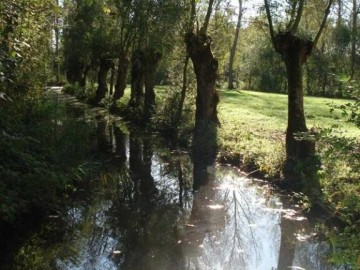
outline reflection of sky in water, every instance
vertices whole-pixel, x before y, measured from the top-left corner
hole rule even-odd
[[[276,211],[273,212],[264,210],[264,208],[280,208],[279,199],[275,197],[264,198],[262,194],[262,189],[255,186],[251,186],[248,181],[240,176],[232,175],[219,176],[220,185],[216,187],[216,198],[213,200],[224,206],[224,209],[215,209],[209,211],[209,215],[224,211],[225,217],[225,225],[220,229],[207,233],[203,242],[199,247],[202,251],[200,256],[192,258],[190,254],[189,263],[190,269],[219,269],[270,269],[277,266],[277,254],[279,250],[280,226],[280,214]]]
[[[289,213],[294,217],[299,215],[293,210],[284,210],[280,198],[270,193],[268,188],[257,184],[231,170],[219,167],[215,184],[210,185],[196,193],[191,198],[194,209],[188,209],[186,224],[180,225],[183,229],[182,234],[178,243],[182,251],[178,256],[182,256],[187,269],[221,270],[242,269],[268,270],[277,269],[282,230],[281,226],[282,218]],[[56,264],[59,269],[83,270],[88,269],[121,269],[121,261],[113,259],[118,255],[114,251],[121,249],[122,245],[119,241],[122,233],[107,222],[108,216],[107,212],[112,205],[111,201],[104,200],[97,204],[90,214],[86,208],[73,208],[69,213],[69,222],[80,227],[74,243],[80,251],[77,257],[63,260],[57,259]],[[325,247],[313,240],[294,234],[301,232],[301,222],[293,235],[288,236],[297,242],[296,246],[293,265],[305,269],[327,269],[319,258],[324,256]],[[164,203],[178,203],[179,184],[175,174],[165,173],[163,165],[160,158],[154,154],[152,161],[152,174],[159,192],[169,194]],[[81,223],[85,218],[89,221]],[[192,220],[193,215],[198,218]]]
[[[111,201],[105,201],[105,200],[97,205],[97,207],[93,213],[87,212],[92,208],[73,208],[68,212],[69,222],[80,227],[76,235],[72,235],[73,241],[73,249],[81,251],[74,257],[64,259],[66,260],[56,259],[56,265],[58,269],[85,270],[101,269],[108,270],[118,269],[112,258],[113,253],[118,245],[118,241],[112,236],[113,234],[112,229],[107,226],[106,222],[108,209],[111,207]]]
[[[183,189],[181,195],[178,174],[179,165],[182,170],[183,181],[191,188],[192,168],[188,156],[182,153],[173,153],[168,161],[164,161],[161,155],[155,151],[151,159],[151,175],[157,190],[154,200],[148,200],[150,205],[146,208],[138,202],[129,202],[142,195],[130,196],[126,203],[97,192],[89,202],[72,208],[67,213],[68,233],[64,239],[72,244],[65,246],[74,250],[73,256],[62,258],[60,253],[55,261],[57,269],[67,270],[160,269],[230,270],[234,269],[265,270],[277,269],[284,239],[288,239],[291,244],[284,243],[293,249],[293,266],[305,269],[330,269],[321,258],[325,258],[326,246],[307,236],[311,234],[306,220],[293,209],[286,209],[289,202],[274,194],[266,185],[255,183],[233,169],[222,167],[207,172],[215,175],[215,182],[193,193],[187,189]],[[115,155],[118,146],[114,134],[109,138],[110,152]],[[129,168],[130,143],[127,137],[125,141],[126,165]],[[176,255],[177,268],[170,267],[173,254]],[[124,221],[123,213],[127,214],[128,222]],[[131,237],[135,237],[134,242],[127,242]],[[144,268],[144,262],[152,264]],[[139,171],[143,165],[139,163]],[[145,242],[141,237],[147,237]],[[83,117],[87,119],[87,113]]]

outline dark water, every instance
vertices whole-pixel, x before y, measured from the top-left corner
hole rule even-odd
[[[85,144],[79,144],[88,157],[79,170],[87,171],[87,176],[79,175],[83,179],[74,199],[61,213],[49,217],[43,226],[30,237],[15,254],[13,264],[0,269],[61,269],[65,270],[120,269],[194,269],[215,270],[247,269],[251,270],[316,269],[336,269],[327,264],[329,247],[318,238],[311,224],[301,213],[301,209],[288,197],[277,193],[262,181],[250,178],[233,168],[222,166],[194,166],[188,154],[184,151],[168,149],[156,135],[142,134],[140,130],[127,130],[121,120],[104,115],[104,111],[91,109],[63,96],[54,96],[55,100],[66,107],[67,116],[56,120],[61,130],[71,123],[87,129],[84,135]],[[205,177],[207,184],[194,191],[194,183],[205,183],[201,177]],[[69,132],[80,132],[77,128],[70,128]]]

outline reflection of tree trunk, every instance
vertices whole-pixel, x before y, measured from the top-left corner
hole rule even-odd
[[[134,107],[138,107],[141,103],[143,98],[144,92],[143,94],[144,80],[144,74],[143,70],[144,68],[143,64],[144,56],[143,52],[140,50],[138,50],[134,52],[132,59],[131,81],[131,94],[129,104],[129,106]]]
[[[106,151],[109,145],[109,143],[106,136],[106,131],[107,121],[102,117],[98,117],[97,122],[97,133],[98,149],[101,151]]]
[[[215,175],[213,169],[200,162],[194,161],[193,182],[193,188],[194,192],[191,214],[188,220],[188,226],[185,227],[182,238],[183,243],[190,246],[185,249],[190,251],[188,255],[193,256],[197,256],[202,250],[199,246],[204,240],[207,234],[221,229],[225,226],[225,212],[223,208],[219,209],[213,209],[209,208],[209,204],[216,204],[216,190],[214,186],[214,181]]]
[[[177,168],[178,174],[177,172],[179,184],[179,205],[182,210],[183,208],[183,192],[184,188],[183,173],[182,165],[180,160],[178,160],[177,163]]]
[[[124,93],[126,86],[127,69],[128,67],[129,61],[125,52],[121,51],[123,52],[120,53],[118,66],[117,73],[117,78],[115,87],[115,91],[113,96],[113,100],[115,101],[120,99],[124,94]]]
[[[100,61],[100,68],[98,74],[98,87],[96,92],[95,103],[99,103],[105,96],[108,91],[107,82],[107,76],[108,72],[113,66],[113,62],[111,59],[103,58]]]
[[[296,243],[295,232],[296,234],[296,226],[295,221],[290,220],[286,218],[282,217],[281,220],[281,238],[279,254],[278,261],[278,265],[277,270],[286,270],[290,269],[293,264],[294,259],[295,255]]]
[[[144,113],[145,119],[147,119],[151,118],[153,112],[156,104],[155,103],[155,94],[154,90],[155,82],[155,74],[157,67],[158,64],[161,58],[161,54],[150,48],[147,48],[144,53],[144,74],[145,92],[144,109]]]
[[[125,163],[127,158],[126,155],[126,136],[115,123],[113,123],[114,133],[116,144],[116,149],[115,153],[117,157],[120,161],[121,163]]]
[[[183,78],[181,94],[177,112],[175,120],[175,127],[177,128],[181,120],[182,113],[186,96],[187,84],[188,84],[187,79],[187,74],[189,59],[189,55],[187,54],[185,58],[183,70]]]
[[[151,140],[151,138],[146,138],[143,142],[143,161],[141,165],[141,174],[140,190],[145,204],[149,204],[153,198],[154,195],[156,194],[157,190],[151,171],[153,152]]]
[[[206,185],[213,180],[213,176],[212,174],[208,172],[208,170],[212,170],[214,165],[214,159],[210,161],[207,157],[203,157],[199,155],[194,154],[193,157],[193,167],[194,165],[193,172],[193,190],[199,190],[201,187]]]
[[[235,59],[235,57],[239,35],[241,25],[241,21],[243,12],[242,7],[242,0],[239,0],[239,11],[237,23],[236,27],[234,40],[233,43],[230,54],[229,66],[228,83],[228,89],[234,89],[234,72],[233,67]]]
[[[281,55],[284,62],[285,62],[288,82],[288,124],[286,136],[286,154],[288,167],[286,172],[291,174],[294,168],[293,168],[298,161],[305,162],[308,157],[314,154],[315,150],[315,146],[314,142],[307,140],[300,140],[296,138],[296,133],[301,132],[307,132],[308,130],[306,125],[303,102],[303,79],[302,66],[306,61],[307,57],[311,54],[313,44],[311,41],[302,39],[294,35],[290,32],[280,33],[275,37],[275,45],[276,49]]]
[[[130,154],[129,159],[129,164],[131,172],[135,175],[136,181],[138,178],[139,167],[142,163],[142,154],[141,143],[140,139],[135,136],[131,136],[131,133],[130,136],[129,150]]]

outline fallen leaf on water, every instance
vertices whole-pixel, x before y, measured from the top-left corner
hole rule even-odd
[[[117,254],[116,255],[121,253],[121,251],[119,250],[115,250],[114,249],[113,254]]]

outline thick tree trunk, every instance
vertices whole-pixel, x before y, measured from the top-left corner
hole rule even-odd
[[[144,53],[139,50],[135,52],[132,58],[131,83],[131,95],[130,100],[128,105],[131,107],[137,107],[141,105],[143,98],[144,94],[143,90],[144,86],[144,67],[143,63],[144,59]]]
[[[216,135],[217,137],[217,126],[219,123],[217,115],[217,105],[220,100],[215,88],[217,78],[218,66],[218,61],[213,56],[211,49],[211,38],[205,34],[201,33],[189,33],[186,34],[185,40],[187,51],[193,63],[195,73],[197,82],[196,110],[195,117],[195,127],[193,141],[193,153],[198,154],[207,159],[212,160],[216,154],[217,148]]]
[[[315,153],[315,144],[311,141],[297,138],[297,133],[302,132],[308,132],[305,118],[303,100],[303,76],[302,67],[308,57],[311,53],[313,44],[311,41],[302,39],[295,36],[289,32],[285,33],[280,33],[276,36],[275,41],[276,50],[280,53],[284,62],[285,62],[288,82],[288,123],[286,137],[286,155],[288,167],[286,171],[293,172],[294,167],[297,162],[304,162]]]
[[[129,63],[129,61],[125,52],[121,52],[119,58],[119,60],[117,72],[117,78],[115,87],[115,91],[113,96],[113,100],[116,101],[123,97],[126,86],[127,71]]]
[[[81,78],[79,84],[81,87],[85,88],[86,84],[87,76],[91,68],[91,66],[90,65],[86,65],[85,69],[84,70]]]
[[[111,59],[103,58],[100,61],[100,68],[98,74],[98,87],[96,93],[95,102],[96,104],[100,102],[105,96],[108,90],[107,83],[107,75],[111,67],[112,69],[113,65],[113,61]]]
[[[210,46],[211,44],[211,39],[208,35],[189,33],[186,36],[186,41],[187,51],[193,63],[195,73],[197,82],[196,112],[196,123],[201,122],[208,122],[216,125],[218,124],[217,109],[217,105],[220,100],[215,88],[217,78],[218,66],[218,61],[213,57]]]
[[[144,115],[145,119],[150,119],[154,111],[155,107],[155,94],[154,90],[155,82],[155,75],[157,67],[158,64],[161,58],[161,54],[157,52],[153,49],[146,49],[144,53],[144,78],[145,90],[144,111]]]

